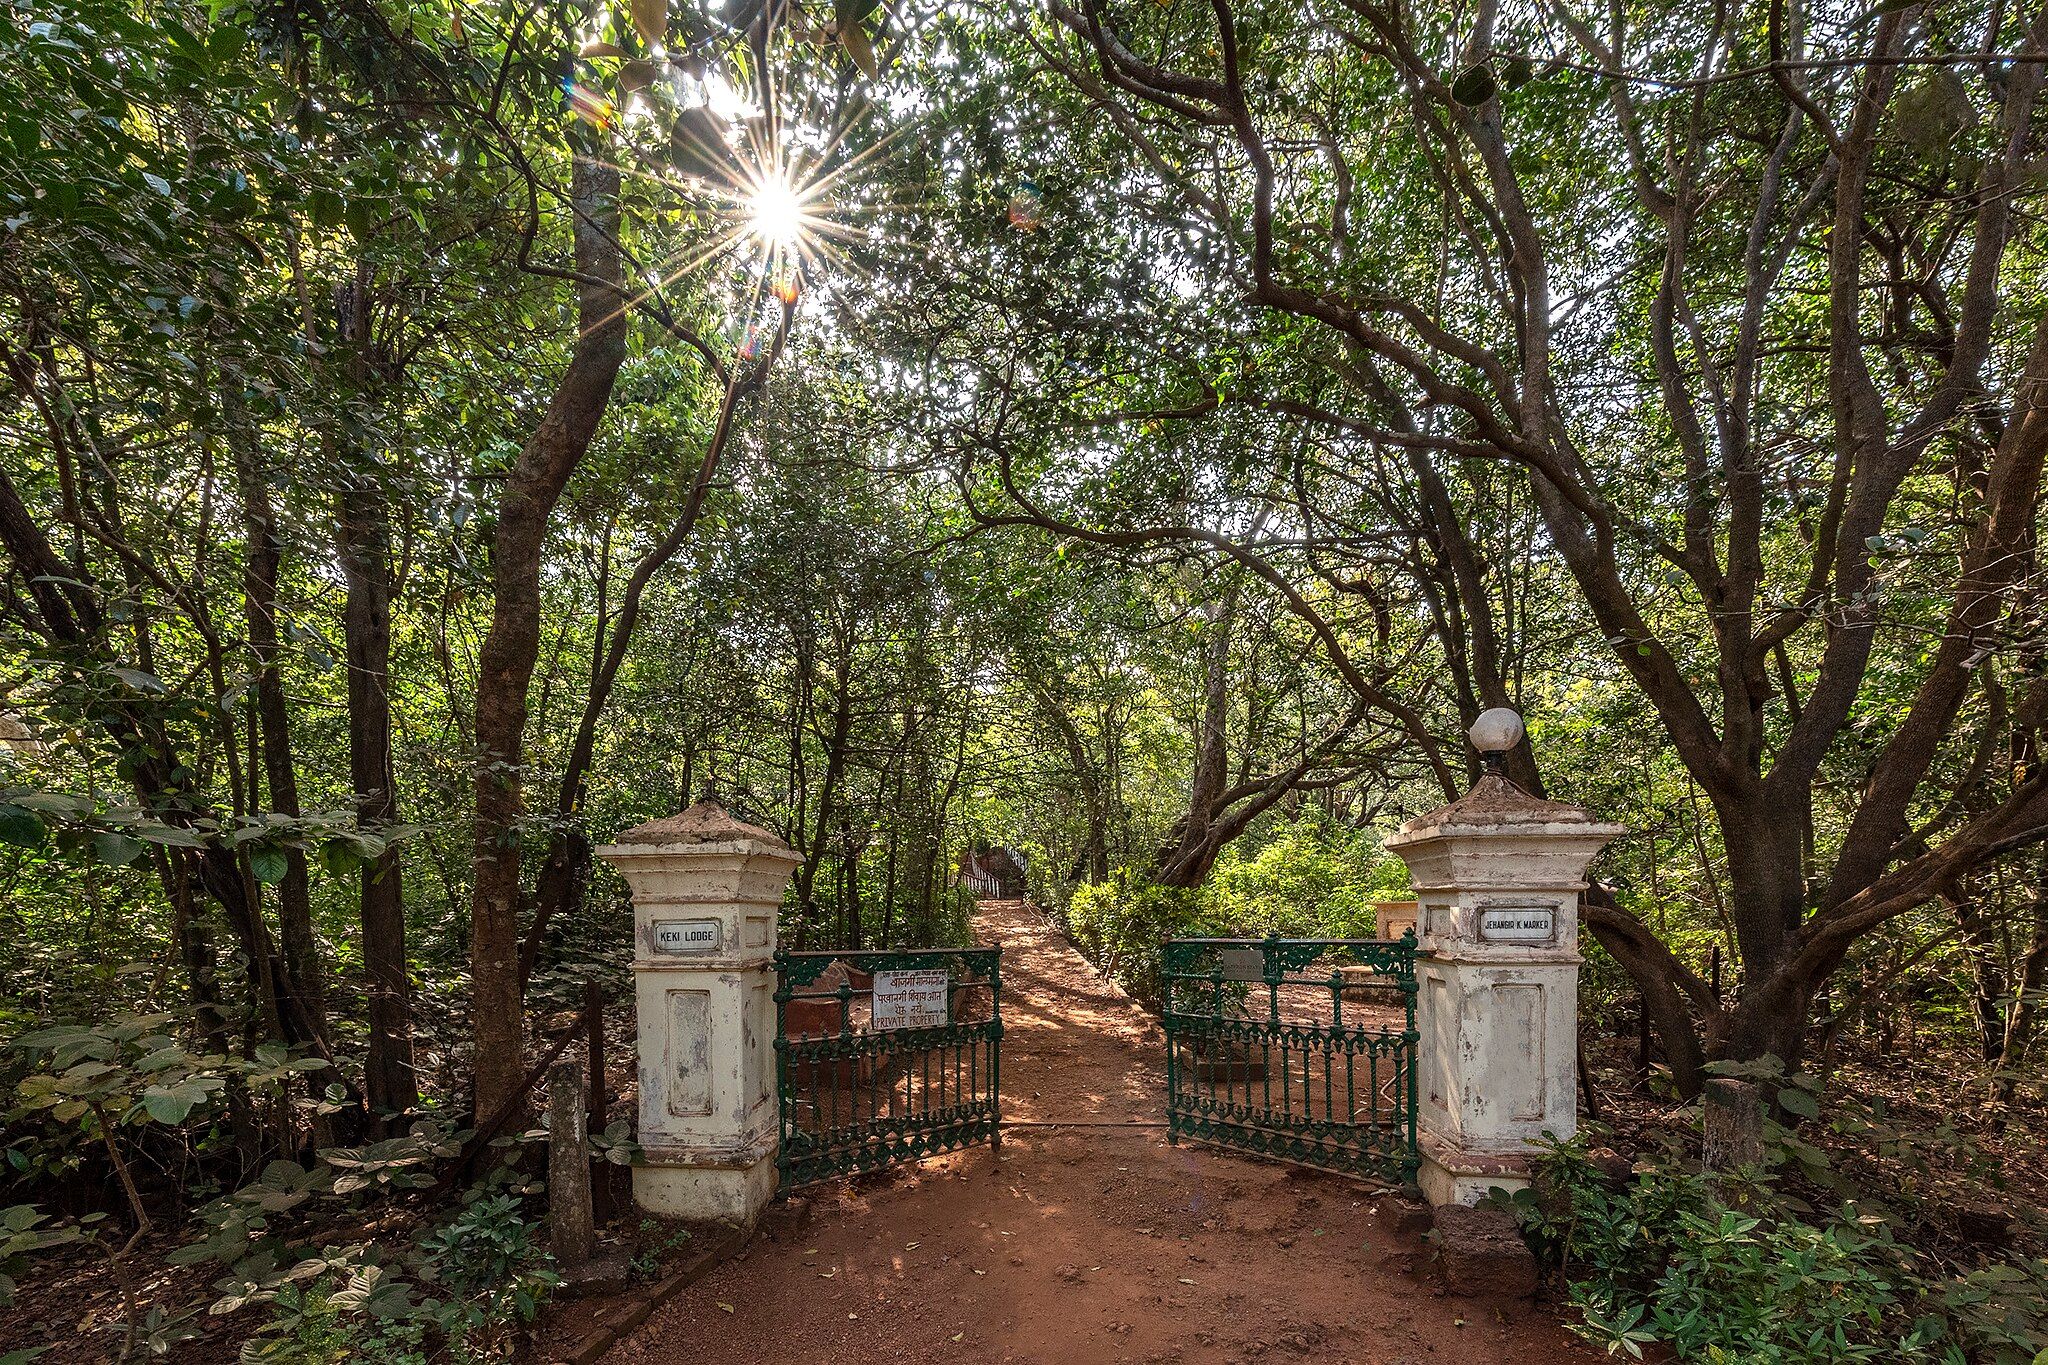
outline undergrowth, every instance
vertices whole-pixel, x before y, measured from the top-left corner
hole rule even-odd
[[[1599,1129],[1545,1144],[1533,1187],[1501,1201],[1514,1212],[1577,1316],[1572,1330],[1616,1356],[1644,1359],[1646,1348],[1661,1344],[1682,1360],[1728,1365],[1834,1365],[1851,1362],[1926,1362],[1930,1365],[2048,1365],[2048,1262],[2024,1255],[1979,1255],[1972,1263],[1910,1240],[1915,1213],[1869,1197],[1849,1197],[1823,1177],[1826,1163],[1790,1129],[1771,1122],[1760,1167],[1710,1175],[1677,1146],[1618,1178],[1590,1157]],[[1801,1107],[1811,1094],[1788,1085]]]

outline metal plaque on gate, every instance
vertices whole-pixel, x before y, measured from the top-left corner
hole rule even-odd
[[[1554,910],[1550,907],[1528,906],[1481,909],[1479,920],[1479,937],[1483,942],[1548,942],[1554,934]]]
[[[872,1024],[878,1030],[935,1028],[949,1025],[948,994],[949,973],[945,969],[878,970],[872,978]]]
[[[715,918],[700,919],[658,920],[653,922],[654,945],[657,952],[680,955],[714,953],[722,948],[722,921]]]
[[[1223,980],[1235,982],[1256,982],[1265,980],[1266,971],[1265,952],[1260,948],[1222,948],[1218,954],[1220,970]]]

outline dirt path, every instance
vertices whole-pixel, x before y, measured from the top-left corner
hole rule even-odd
[[[666,1365],[903,1361],[1213,1363],[1303,1359],[1371,1365],[1508,1361],[1528,1365],[1595,1359],[1546,1315],[1529,1307],[1441,1297],[1419,1264],[1422,1244],[1382,1229],[1372,1211],[1381,1198],[1365,1186],[1331,1176],[1165,1143],[1160,1127],[1012,1127],[998,1155],[984,1148],[850,1183],[825,1184],[770,1210],[749,1249],[667,1306],[605,1359]],[[1004,943],[1004,1112],[1014,1120],[1156,1123],[1163,1111],[1162,1038],[1149,1019],[1022,904],[992,901],[977,915],[980,938]]]

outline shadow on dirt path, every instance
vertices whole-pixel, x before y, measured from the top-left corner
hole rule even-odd
[[[1302,1360],[1387,1365],[1457,1362],[1535,1365],[1596,1359],[1547,1315],[1526,1305],[1444,1298],[1417,1266],[1423,1247],[1375,1224],[1373,1188],[1338,1177],[1165,1142],[1162,1128],[1098,1125],[1158,1121],[1164,1108],[1162,1040],[1157,1026],[1022,902],[983,902],[976,917],[980,940],[1004,943],[1004,1101],[1006,1118],[1092,1126],[1011,1128],[999,1153],[980,1149],[865,1178],[822,1184],[770,1209],[749,1249],[663,1308],[605,1360],[680,1365],[835,1362],[1214,1363]]]

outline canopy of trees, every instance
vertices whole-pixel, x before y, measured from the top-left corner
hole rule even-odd
[[[225,1091],[234,1164],[384,1134],[428,1108],[483,1115],[518,1103],[539,1020],[569,997],[574,972],[622,954],[621,889],[591,850],[620,827],[712,793],[802,852],[782,932],[798,945],[951,941],[967,934],[959,859],[978,842],[1019,848],[1041,901],[1077,912],[1111,958],[1187,925],[1358,929],[1367,898],[1401,888],[1373,833],[1463,792],[1477,771],[1462,731],[1491,705],[1526,713],[1514,779],[1628,824],[1588,899],[1604,1008],[1641,1005],[1681,1094],[1718,1060],[1805,1059],[1903,1000],[1939,999],[1996,1075],[2018,1068],[2048,988],[2048,672],[2038,551],[2048,425],[2046,11],[1989,2],[1413,6],[1372,0],[1053,0],[1042,10],[748,0],[585,6],[49,0],[0,21],[0,711],[0,1034],[162,1012],[197,1054],[305,1063],[292,1104]],[[64,1105],[70,1152],[37,1175],[74,1181],[114,1114]]]

